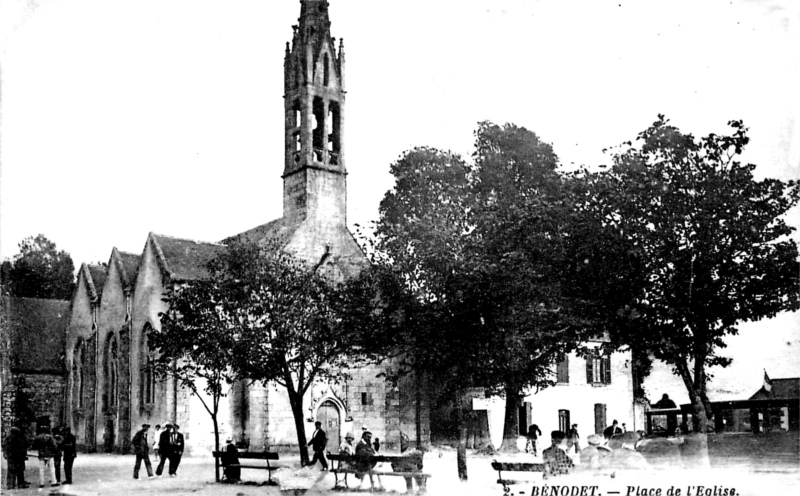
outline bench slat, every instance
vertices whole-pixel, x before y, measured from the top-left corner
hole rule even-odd
[[[509,463],[501,462],[492,462],[492,469],[500,471],[510,471],[533,472],[541,472],[545,471],[545,464],[541,463],[521,463],[507,462]]]
[[[431,474],[427,474],[420,472],[394,472],[376,471],[372,471],[373,476],[374,475],[401,476],[406,477],[423,477],[427,478],[432,476]],[[351,469],[331,469],[329,472],[339,474],[361,474],[368,475],[370,472],[363,472]]]

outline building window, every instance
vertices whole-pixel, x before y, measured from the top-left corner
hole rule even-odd
[[[607,425],[606,414],[606,404],[596,403],[594,406],[594,410],[595,430],[594,432],[599,434],[603,432]]]
[[[605,385],[611,383],[610,357],[597,354],[587,356],[586,362],[587,382],[589,384],[601,384]]]
[[[557,367],[557,383],[562,384],[569,384],[569,357],[565,355],[562,361],[558,362]]]

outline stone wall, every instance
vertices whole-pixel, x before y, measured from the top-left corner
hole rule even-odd
[[[62,376],[49,374],[20,374],[12,373],[8,384],[3,384],[0,412],[2,417],[3,437],[11,426],[23,424],[28,426],[28,435],[33,436],[35,432],[35,423],[37,418],[44,417],[49,417],[52,426],[61,426],[64,413],[64,401],[65,381]]]

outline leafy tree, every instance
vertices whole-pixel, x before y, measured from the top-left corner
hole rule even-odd
[[[62,250],[58,250],[55,244],[43,235],[39,234],[35,237],[28,237],[22,240],[19,245],[19,253],[15,255],[12,261],[6,260],[2,262],[2,277],[3,291],[13,296],[35,298],[58,299],[66,300],[71,298],[75,288],[74,265],[70,255]]]
[[[351,335],[341,324],[342,319],[337,311],[340,292],[334,283],[274,245],[260,246],[235,241],[209,264],[209,279],[178,290],[169,297],[170,310],[162,319],[164,335],[169,335],[171,330],[178,330],[176,351],[187,350],[186,369],[177,368],[179,374],[195,375],[202,370],[214,394],[219,392],[220,378],[229,382],[235,377],[265,383],[274,382],[286,389],[294,418],[302,464],[309,462],[305,433],[303,397],[313,383],[320,380],[336,381],[346,377],[347,367],[358,362],[353,353]],[[160,342],[170,350],[173,345],[171,338],[165,338]],[[169,353],[177,358],[179,353]]]
[[[573,292],[566,282],[575,269],[569,234],[575,219],[573,205],[578,188],[572,185],[574,179],[557,172],[558,160],[551,146],[526,129],[511,125],[499,126],[486,122],[479,124],[472,164],[456,155],[429,148],[418,148],[404,154],[390,169],[397,182],[381,203],[375,248],[387,258],[422,307],[404,342],[415,367],[432,370],[439,381],[450,376],[457,384],[485,386],[506,393],[506,418],[503,448],[515,450],[519,399],[528,386],[546,387],[552,380],[552,365],[596,328],[582,311],[584,295]]]
[[[220,311],[220,281],[226,277],[217,270],[215,265],[210,279],[200,280],[184,285],[177,285],[169,289],[163,299],[169,306],[167,311],[161,314],[161,329],[151,331],[148,339],[159,355],[154,365],[156,373],[163,377],[169,376],[175,378],[177,382],[197,396],[212,419],[215,439],[215,452],[220,450],[218,416],[220,399],[225,396],[225,391],[238,377],[232,366],[234,345],[234,323],[229,320],[229,315]],[[215,459],[215,475],[219,479],[219,459]]]
[[[630,304],[619,308],[628,324],[616,327],[616,342],[633,345],[672,365],[687,389],[692,404],[696,431],[705,434],[711,410],[706,391],[710,366],[727,366],[731,360],[719,354],[725,336],[736,334],[738,323],[773,317],[779,312],[798,310],[798,253],[796,243],[787,236],[793,231],[783,217],[800,199],[797,181],[756,180],[753,175],[755,166],[737,161],[749,139],[742,121],[730,121],[731,135],[712,134],[698,139],[681,132],[660,114],[657,121],[639,135],[635,143],[625,143],[613,155],[613,167],[590,177],[593,187],[591,206],[598,218],[602,218],[608,232],[616,233],[616,246],[630,264],[617,267],[635,291]]]

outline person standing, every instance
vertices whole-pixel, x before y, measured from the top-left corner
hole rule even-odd
[[[574,446],[576,454],[580,452],[580,436],[578,432],[578,424],[573,424],[571,429],[569,430],[568,437],[568,448],[567,452],[569,452]]]
[[[68,427],[64,427],[63,432],[63,441],[62,448],[63,452],[64,474],[65,479],[64,484],[72,484],[72,471],[74,460],[77,456],[76,441],[76,437],[71,433],[71,429]]]
[[[154,456],[158,459],[159,455],[159,445],[161,430],[161,425],[157,424],[153,433],[153,440],[152,444]]]
[[[56,442],[57,448],[56,453],[53,459],[54,463],[54,468],[56,476],[56,480],[59,484],[61,481],[61,469],[63,442],[63,438],[61,434],[61,429],[57,427],[53,429],[53,437]]]
[[[538,436],[543,435],[537,424],[531,424],[528,430],[527,435],[526,447],[525,449],[526,453],[531,453],[535,456],[537,456],[537,442]]]
[[[55,440],[50,433],[50,427],[44,426],[37,429],[38,433],[33,443],[33,449],[38,451],[40,484],[38,488],[43,490],[46,472],[49,475],[50,487],[57,487],[61,485],[56,481],[53,459],[58,448]]]
[[[147,437],[147,433],[149,429],[150,425],[145,423],[139,431],[134,436],[132,442],[133,447],[136,458],[133,475],[133,479],[138,479],[142,461],[143,460],[148,474],[148,478],[153,478],[153,473],[149,455],[149,443]]]
[[[156,475],[161,478],[164,466],[166,461],[170,457],[171,437],[171,431],[172,427],[170,423],[166,423],[163,430],[160,433],[158,439],[158,453],[160,460],[156,469]]]
[[[321,429],[321,421],[315,421],[315,430],[308,445],[312,447],[314,455],[308,466],[316,465],[315,464],[318,459],[322,466],[322,470],[324,471],[328,470],[327,461],[325,457],[324,450],[328,440],[325,431]]]
[[[169,472],[170,477],[176,477],[178,467],[180,464],[184,448],[184,436],[179,430],[180,426],[177,424],[172,424],[172,431],[170,435],[171,443],[170,441]]]
[[[25,462],[27,458],[27,453],[28,443],[22,431],[17,427],[11,427],[8,435],[3,442],[3,455],[7,460],[7,480],[6,489],[13,489],[17,488],[22,489],[29,487],[29,485],[25,480]]]

